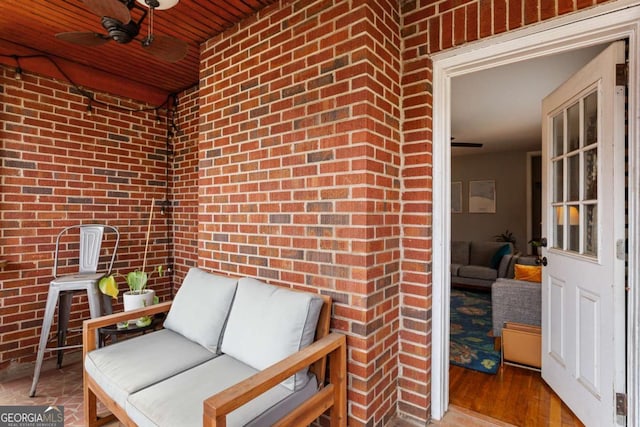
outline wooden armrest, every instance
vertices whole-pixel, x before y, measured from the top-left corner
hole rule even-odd
[[[346,336],[336,333],[331,333],[292,355],[244,380],[204,400],[204,418],[209,420],[204,425],[225,425],[225,417],[229,413],[267,391],[305,367],[322,358],[336,351],[346,352]],[[338,374],[346,385],[346,371]],[[341,370],[340,366],[331,365],[330,369]]]
[[[96,336],[98,329],[104,327],[115,324],[122,321],[126,321],[148,315],[151,316],[159,313],[168,312],[173,301],[169,301],[153,305],[130,311],[116,313],[92,319],[88,319],[83,322],[83,355],[96,348]]]
[[[134,310],[107,315],[92,319],[88,319],[83,322],[83,329],[96,329],[117,323],[121,321],[126,321],[134,318],[138,318],[147,315],[152,315],[168,311],[173,301],[168,301],[166,302],[157,304],[146,307],[144,307]]]

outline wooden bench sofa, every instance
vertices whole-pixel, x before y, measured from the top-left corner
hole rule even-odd
[[[307,425],[327,411],[332,426],[346,426],[346,340],[344,335],[329,332],[331,301],[329,297],[277,287],[248,278],[237,279],[211,274],[193,267],[189,272],[174,301],[85,321],[83,326],[84,390],[84,412],[86,425],[101,425],[116,418],[125,425],[174,426]],[[167,312],[163,329],[96,349],[99,328],[136,317]],[[112,413],[105,417],[97,417],[98,398]],[[324,375],[329,361],[329,375]]]

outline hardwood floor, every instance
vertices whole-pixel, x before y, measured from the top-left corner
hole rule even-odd
[[[451,365],[450,370],[450,403],[511,424],[522,427],[556,426],[571,427],[583,425],[579,420],[542,379],[539,372],[507,365],[503,365],[495,376]]]

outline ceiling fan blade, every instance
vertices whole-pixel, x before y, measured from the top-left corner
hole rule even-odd
[[[83,0],[84,4],[95,14],[101,17],[105,16],[116,19],[124,24],[128,23],[131,19],[130,11],[126,5],[119,0]]]
[[[111,39],[106,35],[93,32],[63,32],[55,35],[56,38],[63,41],[85,46],[98,46],[106,43]]]
[[[482,148],[483,144],[482,143],[464,142],[451,142],[451,147],[473,148]]]
[[[149,53],[163,60],[170,62],[178,62],[186,56],[188,48],[188,44],[181,40],[170,36],[162,35],[154,35],[143,39],[142,44],[143,48]]]

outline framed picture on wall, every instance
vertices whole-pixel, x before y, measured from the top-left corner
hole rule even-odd
[[[462,182],[456,181],[451,183],[451,213],[462,213],[463,210],[462,205]]]
[[[491,180],[484,180],[480,181],[469,181],[469,213],[496,213],[496,200],[495,181]]]

